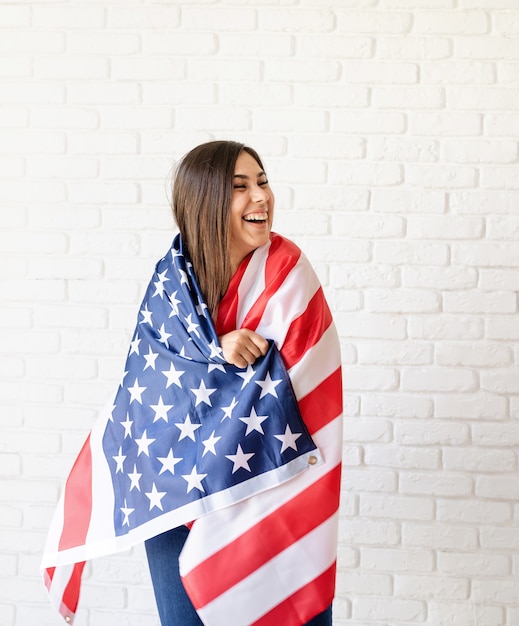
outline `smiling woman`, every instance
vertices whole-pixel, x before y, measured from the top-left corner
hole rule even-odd
[[[296,269],[304,257],[294,244],[271,232],[274,214],[274,197],[262,162],[256,151],[237,142],[215,141],[197,147],[185,156],[178,168],[174,183],[173,210],[186,252],[190,257],[201,291],[212,317],[225,361],[237,367],[249,369],[265,356],[270,345],[265,337],[276,342],[285,360],[289,361],[293,341],[300,344],[295,350],[304,352],[311,326],[330,330],[331,316],[313,271],[305,264],[305,274],[300,287]],[[179,560],[188,536],[204,532],[204,524],[198,519],[192,533],[182,526],[145,541],[159,612],[164,626],[201,624],[200,615],[210,623],[212,609],[207,607],[207,581],[200,584],[195,573],[187,572],[182,582],[179,570]],[[331,530],[322,550],[327,555],[326,582],[317,583],[317,592],[308,582],[308,590],[295,601],[289,593],[288,608],[283,602],[269,610],[266,599],[258,599],[255,616],[262,616],[262,624],[327,626],[331,624],[331,601],[333,597],[336,532]],[[290,299],[298,300],[305,290],[304,283],[307,279],[313,285],[320,304],[315,312],[311,306],[301,305],[298,320],[305,319],[303,333],[288,330],[295,322],[287,312],[279,319],[270,320],[269,305],[279,314],[288,303],[276,302],[284,275],[294,290]],[[269,535],[275,544],[277,535],[288,521],[274,515]],[[329,520],[337,515],[338,493],[337,473],[333,487]],[[254,553],[261,563],[270,551],[256,545],[247,547],[250,559]],[[235,510],[236,519],[244,515],[249,525],[253,508],[246,504],[244,511]],[[250,606],[239,616],[233,615],[233,624],[253,623],[246,615]],[[260,310],[254,315],[242,313],[246,302]],[[333,453],[331,467],[340,467],[340,454]],[[268,416],[256,416],[257,430],[263,432],[262,423]],[[233,602],[236,608],[243,599],[251,605],[243,591]],[[331,353],[338,354],[336,338],[333,334]],[[341,397],[340,382],[331,393],[337,398]],[[223,571],[219,569],[218,580],[224,580]],[[290,533],[281,530],[284,542]],[[224,556],[221,568],[229,569]],[[341,412],[340,400],[333,411]],[[263,523],[261,514],[256,521],[259,526]],[[192,604],[201,605],[197,614]],[[230,615],[224,614],[225,623],[229,623]],[[190,592],[189,598],[184,590],[184,585]],[[234,564],[239,562],[233,551]],[[233,403],[240,404],[239,396]],[[301,518],[302,511],[295,516]]]
[[[315,332],[317,345],[327,331],[331,334],[330,355],[339,355],[335,330],[321,287],[300,250],[289,241],[271,232],[274,214],[274,197],[262,162],[256,151],[237,142],[215,141],[199,146],[186,155],[179,165],[174,182],[173,210],[186,252],[190,257],[195,275],[212,318],[226,363],[251,371],[267,353],[270,344],[265,338],[275,342],[288,368],[293,350],[302,356],[314,341],[308,337]],[[256,514],[248,499],[232,513],[237,521],[244,515],[243,526],[266,527],[272,545],[267,550],[263,539],[243,550],[241,544],[237,549],[244,557],[255,587],[254,560],[263,566],[274,587],[286,584],[285,576],[276,584],[267,564],[278,540],[284,545],[299,544],[286,528],[308,517],[307,537],[311,535],[315,526],[330,524],[324,539],[312,539],[325,556],[325,564],[314,579],[310,571],[305,573],[301,589],[291,580],[295,593],[280,598],[279,604],[267,597],[251,602],[247,591],[234,592],[233,614],[206,600],[217,595],[218,584],[209,583],[202,562],[192,569],[185,564],[185,574],[181,579],[179,565],[186,541],[197,544],[203,541],[205,520],[196,520],[191,533],[184,527],[178,527],[146,541],[147,554],[161,620],[164,626],[211,624],[214,610],[222,623],[247,624],[254,622],[268,626],[287,625],[330,626],[335,574],[336,532],[335,522],[338,511],[340,453],[337,449],[329,455],[323,495],[317,489],[315,505],[329,510],[322,518],[309,521],[314,516],[303,510],[288,515],[272,512],[272,519],[266,523],[259,493],[255,500],[261,512]],[[330,449],[340,448],[340,418],[342,403],[339,357],[332,367],[336,378],[320,408],[327,415],[329,398],[334,398],[328,417],[338,429]],[[211,544],[210,577],[224,586],[226,596],[233,597],[232,585],[227,589],[229,562],[241,569],[236,549],[226,548],[220,564]],[[321,388],[320,357],[309,359],[310,378],[317,377],[312,396]],[[236,529],[240,522],[227,523],[209,522],[211,536],[220,524]],[[257,416],[254,408],[251,416],[257,423],[256,430],[263,433],[262,423],[268,416]],[[297,315],[286,311],[288,302],[301,300]],[[283,277],[290,287],[291,295],[283,303],[282,290]],[[241,404],[239,395],[230,406]],[[289,572],[295,567],[292,562],[285,571]],[[299,488],[293,483],[294,495]],[[287,498],[293,497],[289,487]],[[225,557],[228,549],[233,557]],[[273,589],[274,598],[279,590]]]

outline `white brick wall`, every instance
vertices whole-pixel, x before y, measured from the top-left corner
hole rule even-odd
[[[0,259],[0,421],[0,622],[1,626],[60,625],[50,609],[37,571],[46,530],[69,466],[119,375],[140,300],[154,264],[169,245],[173,228],[167,201],[169,170],[177,158],[196,144],[216,137],[250,142],[264,157],[277,198],[276,228],[299,243],[316,266],[335,314],[343,346],[345,400],[344,475],[335,625],[354,626],[517,626],[519,622],[519,327],[517,292],[519,288],[519,0],[117,0],[0,0]],[[125,554],[98,560],[88,566],[77,626],[158,626],[143,548]]]

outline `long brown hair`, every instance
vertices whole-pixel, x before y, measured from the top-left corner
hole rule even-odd
[[[186,154],[179,164],[175,174],[172,201],[173,214],[191,261],[201,290],[211,315],[217,310],[218,305],[228,286],[231,276],[229,248],[230,238],[229,224],[235,166],[238,156],[242,150],[250,154],[263,170],[260,158],[254,149],[234,141],[212,141],[198,146]]]

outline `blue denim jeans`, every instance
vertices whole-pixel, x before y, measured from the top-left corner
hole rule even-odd
[[[182,526],[164,533],[146,541],[145,546],[158,610],[162,626],[199,626],[203,625],[185,591],[180,578],[178,560],[180,553],[189,533],[189,528]],[[332,607],[330,607],[302,626],[332,626]],[[232,620],[228,624],[232,626]]]

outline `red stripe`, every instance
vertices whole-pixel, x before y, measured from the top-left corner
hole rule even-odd
[[[312,435],[330,422],[342,413],[343,408],[342,389],[342,371],[340,367],[324,380],[312,391],[298,401],[298,405],[305,424]]]
[[[92,507],[92,461],[89,435],[78,456],[70,473],[65,487],[64,502],[64,513],[63,528],[59,543],[59,551],[74,547],[84,545],[89,527]]]
[[[64,591],[62,598],[62,603],[70,613],[75,614],[78,605],[82,573],[85,563],[83,562],[74,564],[74,568],[68,583]],[[63,613],[67,614],[67,610]]]
[[[242,328],[247,328],[251,330],[256,330],[260,322],[269,301],[277,292],[280,287],[292,270],[297,264],[301,255],[301,251],[296,245],[289,241],[278,235],[274,234],[272,238],[269,254],[266,261],[265,274],[265,288],[254,304],[250,308],[242,324]]]
[[[307,622],[326,609],[332,603],[333,597],[331,590],[335,589],[336,562],[332,566],[315,579],[297,591],[258,620],[253,622],[252,626],[277,626],[281,624],[285,626],[298,626]],[[298,621],[293,621],[296,614]]]
[[[242,534],[234,541],[223,548],[192,569],[182,580],[196,609],[201,608],[216,598],[221,594],[248,576],[283,550],[296,542],[333,515],[338,510],[341,468],[339,464],[309,487]],[[314,505],[319,501],[319,506]]]
[[[323,292],[322,287],[320,287],[312,297],[305,311],[291,323],[286,336],[287,337],[281,349],[281,354],[288,370],[303,357],[307,350],[317,344],[323,334],[332,322],[332,317],[329,308],[326,303]]]
[[[218,336],[228,333],[236,329],[236,324],[239,301],[238,288],[247,267],[252,257],[248,256],[242,262],[233,276],[230,282],[225,295],[220,302],[217,313],[217,319],[215,323],[216,332]]]
[[[56,567],[52,567],[44,570],[44,575],[43,573],[45,586],[49,589],[56,569]]]

